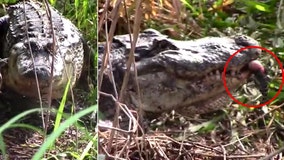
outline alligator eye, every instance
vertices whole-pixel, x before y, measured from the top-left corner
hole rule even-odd
[[[104,44],[99,44],[98,47],[98,51],[99,53],[103,53],[104,51]]]
[[[64,37],[60,37],[59,40],[61,42],[62,42],[66,39]]]

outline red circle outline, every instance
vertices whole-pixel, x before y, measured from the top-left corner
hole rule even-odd
[[[242,48],[238,50],[232,55],[230,56],[225,65],[224,68],[222,75],[223,84],[227,93],[232,100],[236,102],[236,103],[249,108],[259,108],[270,103],[276,99],[279,95],[282,89],[283,85],[284,81],[283,83],[284,76],[283,67],[281,62],[275,54],[271,51],[263,47],[257,46],[248,46],[243,48]],[[226,81],[226,70],[229,64],[229,63],[235,55],[246,49],[250,49],[248,48],[257,48],[263,50],[267,52],[274,57],[280,67],[282,74],[282,78],[281,82],[282,82],[279,87],[279,89],[275,95],[274,96],[274,97],[264,103],[257,105],[253,105],[245,104],[236,99],[230,92],[227,86]]]

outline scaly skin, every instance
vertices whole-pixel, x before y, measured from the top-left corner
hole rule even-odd
[[[81,35],[79,31],[70,21],[65,18],[56,10],[50,5],[52,25],[45,6],[39,2],[31,0],[25,1],[9,6],[7,10],[7,15],[1,18],[0,23],[0,29],[3,29],[7,31],[0,32],[0,39],[5,39],[5,41],[1,41],[1,58],[7,60],[7,64],[1,67],[1,72],[3,79],[3,84],[2,88],[9,89],[25,96],[38,98],[38,87],[36,83],[36,75],[37,75],[41,97],[47,97],[49,91],[50,81],[52,85],[51,99],[61,98],[69,78],[71,81],[71,87],[73,87],[80,76],[83,67],[84,51],[84,43]]]
[[[140,108],[145,111],[158,113],[173,110],[189,115],[199,113],[207,113],[224,107],[225,103],[229,102],[229,98],[226,94],[223,85],[221,76],[226,62],[231,55],[241,48],[248,46],[259,46],[257,41],[247,36],[241,35],[230,37],[210,37],[189,41],[179,41],[171,39],[152,29],[149,29],[139,34],[138,41],[135,50],[136,66],[138,75],[137,79],[139,85],[142,105],[138,104],[138,93],[134,77],[134,69],[131,67],[131,77],[127,88],[126,99],[125,103],[129,106],[133,105]],[[261,52],[261,49],[248,49],[236,55],[229,64],[226,75],[227,85],[231,91],[244,84],[251,75],[256,72],[264,72],[263,66],[256,61]],[[118,91],[126,69],[126,63],[130,48],[130,42],[129,35],[114,36],[110,58],[112,65],[114,77],[116,81]],[[109,72],[109,67],[104,72],[104,78],[101,91],[113,94],[112,84],[108,78]],[[108,98],[100,96],[100,110],[110,112],[110,108],[115,109]],[[104,42],[99,45],[99,68],[102,64],[102,56],[104,52]],[[267,87],[267,82],[264,82],[263,88]],[[261,79],[261,75],[256,77]]]

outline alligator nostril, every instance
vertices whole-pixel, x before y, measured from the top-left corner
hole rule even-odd
[[[35,78],[35,74],[37,74],[37,78],[40,80],[47,80],[47,82],[50,78],[51,74],[50,75],[50,70],[46,67],[35,67],[34,69],[30,70],[27,72],[26,72],[25,76],[31,78]]]

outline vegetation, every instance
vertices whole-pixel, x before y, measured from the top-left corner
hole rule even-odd
[[[274,158],[281,159],[281,152],[283,152],[283,125],[284,121],[283,117],[284,113],[283,106],[284,91],[281,86],[283,83],[283,75],[281,65],[277,63],[274,57],[264,51],[260,60],[266,67],[268,75],[271,80],[268,92],[268,99],[273,98],[279,89],[280,94],[273,102],[266,106],[257,109],[244,107],[237,104],[233,103],[221,113],[217,112],[209,115],[202,115],[198,118],[191,119],[177,115],[167,115],[158,119],[158,123],[152,125],[151,132],[139,135],[139,128],[126,132],[119,131],[121,130],[100,132],[101,145],[104,150],[99,155],[103,157],[110,156],[131,159],[216,159],[220,158],[255,159],[262,158],[267,159]],[[106,33],[123,34],[140,31],[149,27],[154,28],[171,37],[177,39],[193,39],[208,36],[221,36],[237,34],[246,34],[258,40],[261,44],[261,46],[273,51],[283,64],[284,59],[283,48],[284,45],[283,40],[283,1],[271,0],[253,0],[249,1],[243,0],[236,1],[232,0],[190,0],[171,0],[140,1],[126,0],[124,4],[122,1],[111,1],[108,5],[106,1],[99,1],[100,12],[99,15],[99,37],[102,42],[106,37]],[[249,83],[238,90],[236,98],[245,103],[254,102],[261,103],[261,98]],[[106,31],[104,24],[108,19],[112,20]],[[111,25],[115,25],[116,29],[113,31]]]
[[[97,155],[97,150],[96,113],[97,109],[96,100],[97,93],[95,83],[89,83],[90,91],[86,91],[81,89],[75,89],[74,92],[75,101],[71,101],[68,94],[68,84],[66,87],[66,91],[59,103],[55,102],[51,108],[38,108],[38,104],[30,109],[31,102],[25,102],[15,99],[15,101],[19,101],[18,106],[6,105],[10,102],[4,103],[0,102],[1,113],[0,114],[0,159],[35,159],[33,160],[44,159],[96,159]],[[73,1],[63,0],[50,0],[50,3],[66,17],[72,21],[81,31],[90,48],[92,55],[96,55],[97,29],[97,6],[96,1],[85,0],[81,1],[77,0]],[[41,122],[39,112],[51,117],[48,123]],[[96,71],[96,56],[91,56],[93,64],[91,70]],[[15,0],[0,1],[5,7],[5,4],[15,3]],[[0,16],[5,14],[4,9],[0,9]],[[96,77],[95,72],[90,72],[90,77]],[[43,124],[51,126],[47,128],[43,127]],[[93,79],[90,82],[94,82],[97,80]],[[48,112],[51,114],[46,114]]]

